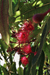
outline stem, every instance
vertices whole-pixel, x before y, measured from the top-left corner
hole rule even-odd
[[[50,10],[50,9],[47,11],[42,15],[46,16],[48,12],[49,14]]]

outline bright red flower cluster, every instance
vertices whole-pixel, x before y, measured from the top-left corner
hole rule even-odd
[[[29,54],[30,55],[32,53],[34,54],[34,57],[37,53],[37,50],[36,52],[32,52],[31,47],[29,43],[28,45],[24,46],[22,49],[23,52],[27,54],[25,55]],[[27,59],[26,56],[24,56],[22,57],[21,58],[22,65],[23,64],[26,66],[27,65],[29,61],[28,60],[29,57]]]
[[[29,32],[35,29],[34,28],[34,27],[31,21],[27,22],[29,21],[25,21],[22,28],[20,30],[18,34],[17,33],[17,38],[20,42],[21,43],[27,43],[25,42],[29,41]]]
[[[33,23],[30,21],[25,21],[23,25],[24,26],[20,28],[18,33],[14,32],[12,35],[12,37],[16,38],[17,39],[19,44],[19,48],[15,47],[17,48],[8,49],[7,51],[8,53],[10,49],[12,51],[13,50],[18,52],[19,54],[24,55],[26,55],[22,57],[21,58],[21,63],[25,65],[26,66],[29,62],[29,57],[31,53],[34,53],[34,57],[37,53],[37,50],[36,52],[32,52],[30,44],[30,40],[29,42],[30,38],[30,31],[31,33],[34,29]],[[50,9],[44,13],[39,14],[35,14],[32,19],[34,23],[40,23],[44,18],[47,14],[48,13],[50,12]],[[20,47],[20,44],[24,44],[24,46]],[[26,56],[27,54],[28,56],[27,58]],[[49,32],[50,32],[50,31],[49,30]],[[32,40],[32,39],[31,38],[31,40]]]
[[[20,30],[17,35],[17,38],[20,43],[25,43],[29,41],[29,33],[34,30],[34,27],[31,21],[27,22],[29,21],[25,21],[23,25],[24,26],[20,28]],[[30,54],[32,52],[30,44],[26,45],[20,49],[23,51],[20,51],[27,55],[28,54]],[[21,57],[21,59],[22,64],[24,64],[26,66],[27,65],[29,61],[28,62],[28,58],[25,57],[27,56],[25,56]]]
[[[31,21],[27,22],[29,21],[25,21],[22,27],[20,28],[18,33],[13,32],[12,37],[16,38],[18,41],[19,45],[22,44],[23,44],[25,45],[18,48],[16,47],[11,50],[13,50],[17,52],[18,52],[18,54],[24,55],[28,55],[28,57],[25,56],[21,57],[21,63],[25,65],[26,66],[29,62],[29,57],[31,53],[33,53],[31,49],[30,42],[29,44],[30,36],[29,38],[30,34],[30,31],[31,33],[34,29],[34,27]],[[33,54],[36,55],[36,53]]]

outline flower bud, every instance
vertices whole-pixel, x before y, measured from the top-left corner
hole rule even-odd
[[[32,19],[34,23],[40,23],[44,18],[47,14],[48,13],[50,12],[50,9],[44,13],[35,14]]]

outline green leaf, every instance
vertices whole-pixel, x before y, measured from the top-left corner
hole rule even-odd
[[[13,0],[11,1],[15,3],[13,4],[16,4],[18,0]]]
[[[26,19],[30,19],[31,17],[31,20],[33,15],[38,13],[42,13],[46,12],[46,9],[47,11],[50,7],[50,3],[47,4],[40,7],[38,7],[40,6],[35,4],[35,6],[32,5],[35,3],[31,4],[32,3],[26,4],[24,6],[24,2],[23,5],[20,1],[19,9],[20,7],[21,14],[21,18],[22,20]]]
[[[2,37],[7,45],[9,45],[9,27],[8,14],[8,0],[3,0],[5,1],[1,0],[3,1],[0,0],[0,32],[2,35]]]
[[[9,18],[9,23],[11,24],[14,23],[16,18],[12,16],[10,17]],[[12,25],[10,25],[10,26],[11,26]]]
[[[28,66],[24,68],[24,75],[29,75],[29,66]]]
[[[48,46],[45,41],[43,48],[43,50],[48,57],[49,61],[50,59],[50,43]],[[47,32],[45,33],[48,33],[50,29],[50,18],[49,16],[47,23],[48,27],[47,25]]]
[[[4,39],[0,39],[0,47],[4,50],[8,48],[8,47],[3,40]]]
[[[0,65],[1,67],[1,69],[4,73],[4,75],[9,75],[9,73],[6,68]]]
[[[12,71],[11,75],[16,75],[16,63],[14,61],[11,66],[11,71]]]
[[[5,60],[7,61],[6,50],[8,47],[3,40],[0,39],[1,50],[3,51]]]
[[[39,72],[38,75],[43,75],[43,68],[45,57],[43,50],[40,57],[41,62],[40,60]]]
[[[23,71],[22,67],[19,67],[18,70],[17,70],[19,75],[24,75],[23,72]]]
[[[12,0],[9,0],[9,15],[12,16],[13,15],[12,6]]]
[[[35,29],[35,31],[33,31],[34,36],[36,39],[34,45],[34,46],[38,44],[40,42],[42,33],[45,25],[43,25],[39,30],[37,26]]]
[[[12,7],[13,13],[14,15],[16,11],[17,11],[19,7],[19,0],[13,0],[12,3]]]
[[[40,34],[41,30],[42,29],[38,29],[38,28],[35,24],[34,28],[35,28],[31,34],[31,37],[36,37]]]
[[[36,64],[33,66],[31,66],[30,73],[29,75],[36,75]]]
[[[47,56],[50,61],[50,45],[46,45],[48,44],[46,42],[43,47],[43,50],[44,52]]]
[[[35,1],[40,1],[44,3],[49,3],[50,1],[50,0],[37,0]]]
[[[50,28],[50,15],[47,22],[47,34],[49,32]]]
[[[33,68],[34,67],[35,67],[40,56],[42,51],[43,44],[45,41],[48,28],[48,25],[46,24],[43,30],[43,31],[40,44],[37,54],[33,57],[32,64],[30,71],[30,75],[31,73],[33,75],[31,71]],[[35,75],[35,73],[33,74]]]
[[[31,63],[31,61],[34,55],[32,52],[29,58],[29,63],[24,69],[24,75],[29,75],[31,66],[32,61]]]

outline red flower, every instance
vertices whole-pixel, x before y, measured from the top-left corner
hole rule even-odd
[[[25,31],[23,33],[22,31],[18,33],[17,38],[21,43],[26,43],[24,42],[28,41],[28,39],[29,33]]]
[[[26,23],[26,25],[25,29],[28,31],[30,31],[34,30],[34,26],[32,24],[30,20],[27,25]]]
[[[21,49],[27,54],[30,54],[32,52],[30,44],[26,46],[23,46],[25,47]]]
[[[34,30],[34,26],[32,25],[31,21],[27,22],[26,20],[24,23],[24,30],[29,31],[30,31]]]
[[[26,59],[26,56],[22,57],[21,60],[22,64],[26,66],[29,62],[28,59],[27,57]]]

